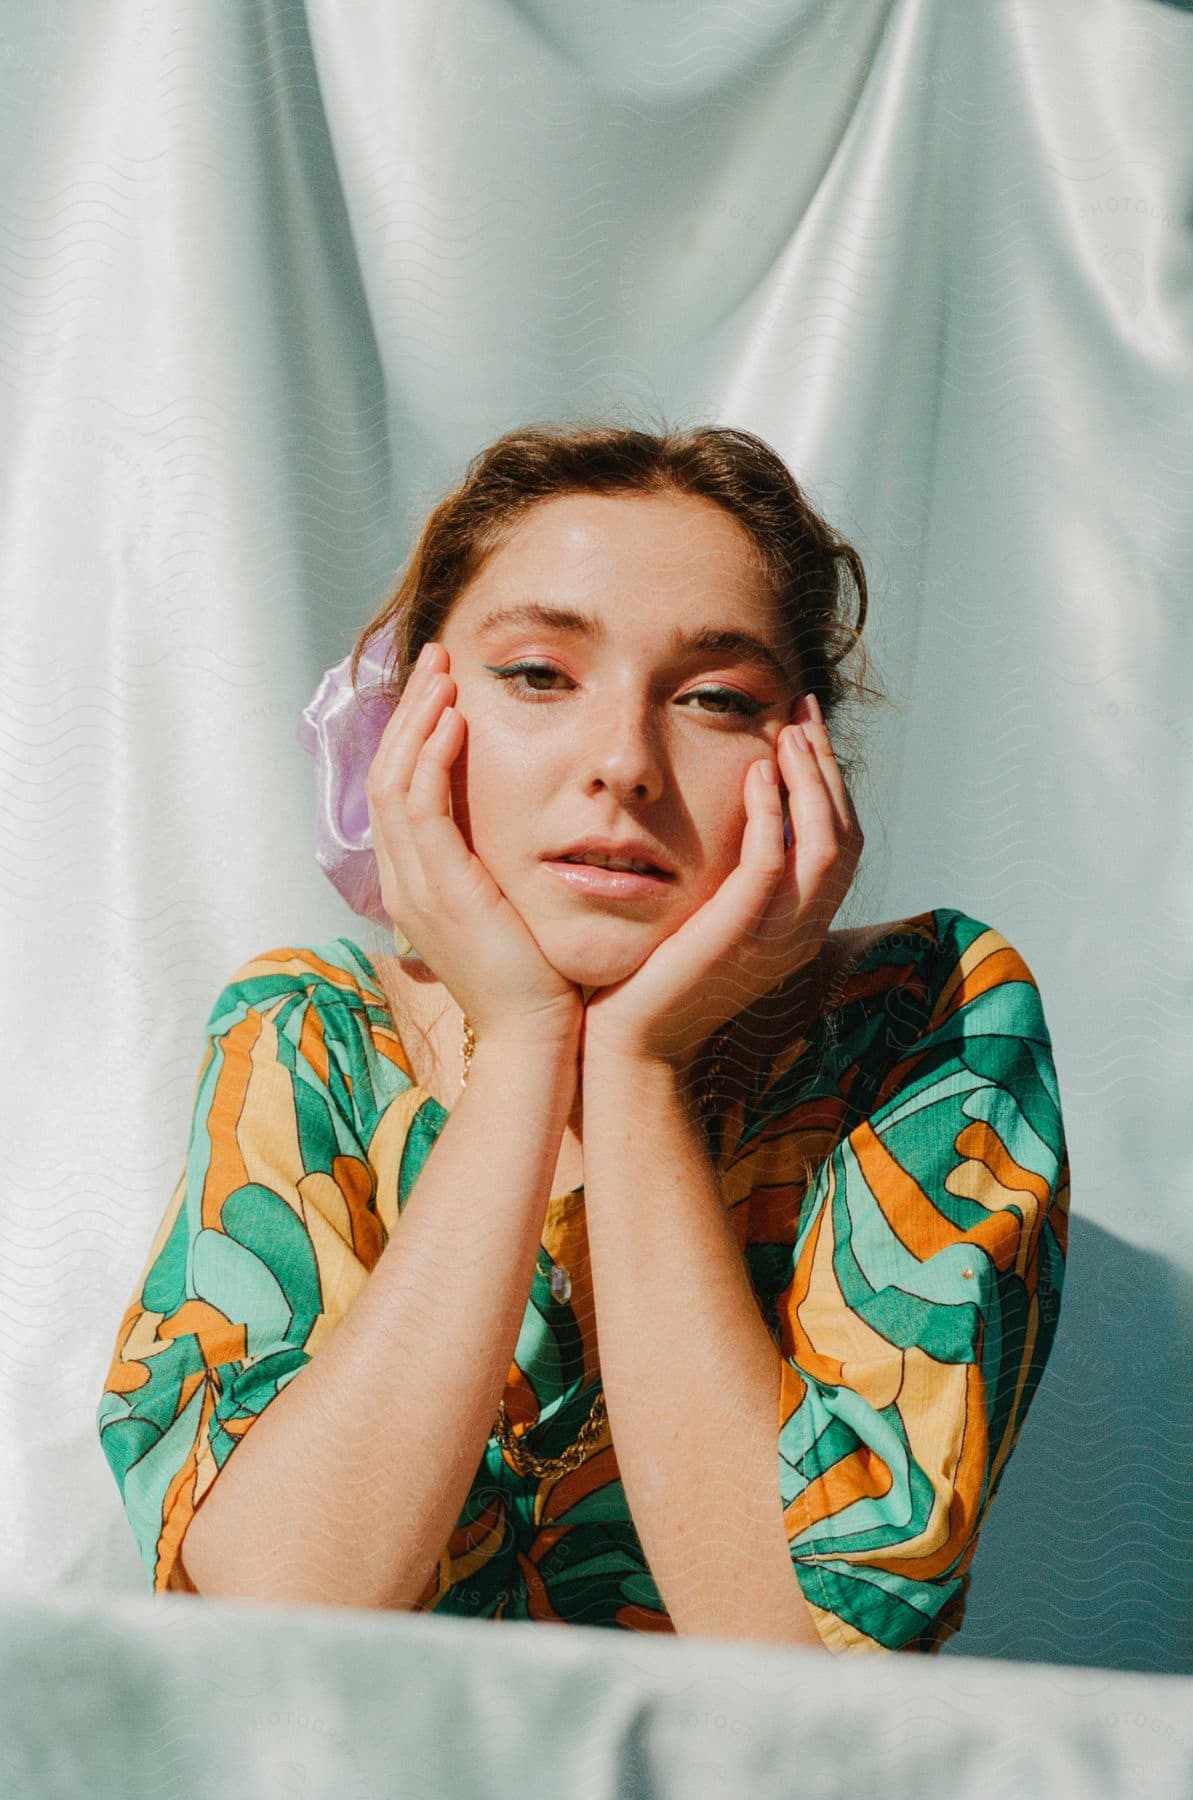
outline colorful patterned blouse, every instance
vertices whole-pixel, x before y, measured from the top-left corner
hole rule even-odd
[[[776,1471],[796,1575],[830,1651],[935,1650],[960,1624],[980,1527],[1021,1429],[1055,1336],[1067,1247],[1068,1161],[1050,1041],[1035,980],[1018,953],[997,930],[947,906],[900,920],[850,967],[809,1029],[707,1123],[708,1146],[762,1312],[784,1357],[775,1439]],[[317,1352],[375,1267],[448,1114],[415,1080],[371,962],[345,937],[313,947],[269,949],[238,969],[211,1010],[185,1162],[120,1327],[96,1422],[153,1590],[193,1591],[178,1554],[194,1510],[263,1409]],[[414,1611],[673,1632],[630,1517],[607,1424],[579,1468],[554,1476],[521,1475],[491,1436],[458,1523]],[[541,1458],[557,1457],[573,1442],[600,1385],[589,1306],[570,1304],[552,1266],[576,1267],[583,1188],[552,1198],[504,1401],[518,1435]]]

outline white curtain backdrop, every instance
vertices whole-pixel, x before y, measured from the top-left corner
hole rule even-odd
[[[476,450],[512,424],[584,413],[743,425],[767,438],[864,557],[872,588],[868,641],[895,707],[874,713],[857,797],[868,844],[842,924],[955,904],[1007,934],[1038,979],[1054,1044],[1072,1164],[1072,1242],[1058,1344],[977,1551],[968,1621],[943,1654],[1187,1671],[1190,1335],[1193,652],[1193,294],[1191,264],[1193,13],[1166,0],[669,0],[405,0],[56,0],[0,3],[0,986],[4,1015],[0,1219],[0,1581],[10,1589],[144,1595],[145,1575],[97,1439],[95,1411],[118,1326],[181,1163],[210,1004],[233,969],[258,950],[359,929],[311,857],[314,789],[294,724],[325,666],[342,657],[405,555],[420,517]]]

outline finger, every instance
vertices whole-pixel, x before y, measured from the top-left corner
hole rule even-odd
[[[721,953],[738,946],[755,931],[771,905],[776,887],[788,865],[788,852],[784,842],[781,793],[778,779],[772,784],[763,777],[764,763],[756,761],[748,768],[744,787],[747,815],[738,865],[724,880],[719,890],[697,915],[718,939]]]
[[[424,701],[427,691],[436,677],[447,673],[446,667],[441,666],[443,658],[440,646],[432,641],[428,641],[401,683],[399,695],[382,734],[381,744],[396,738],[411,715]]]
[[[787,855],[784,844],[779,783],[768,784],[761,775],[762,764],[756,760],[746,771],[744,793],[747,814],[738,864],[726,877],[714,895],[668,939],[670,957],[681,956],[688,942],[698,945],[701,958],[719,957],[738,946],[755,928],[771,902],[776,882],[785,870]]]
[[[843,835],[834,803],[815,756],[809,752],[792,750],[787,752],[788,759],[799,771],[798,776],[793,773],[790,805],[794,843],[794,886],[799,910],[809,907],[841,853]]]
[[[369,771],[368,780],[387,794],[406,795],[422,749],[444,708],[454,697],[454,682],[444,671],[422,672],[418,680],[412,675],[410,683],[388,720]]]
[[[783,800],[779,772],[773,760],[769,757],[750,766],[746,780],[747,822],[744,835],[741,861],[757,871],[760,878],[771,883],[784,870],[787,858],[787,847],[784,841]],[[775,780],[769,782],[763,771],[769,767],[774,772]]]
[[[365,788],[374,853],[383,879],[383,890],[397,891],[417,907],[423,903],[426,891],[425,872],[409,819],[409,789],[419,757],[455,688],[445,670],[433,668],[442,647],[433,645],[427,662],[420,660],[411,671],[406,688],[390,716],[366,776]]]
[[[460,881],[478,882],[486,897],[492,900],[496,885],[467,846],[451,813],[450,771],[463,746],[466,735],[463,716],[454,706],[446,706],[422,747],[408,790],[406,810],[411,836],[420,857],[429,895],[444,904],[452,893],[461,894]]]
[[[842,830],[848,834],[856,823],[856,815],[852,800],[836,759],[828,731],[816,706],[803,722],[804,732],[832,798]]]
[[[826,764],[830,765],[843,789],[834,759],[817,752],[805,725],[786,728],[779,740],[780,767],[788,786],[793,812],[806,809],[806,816],[814,822],[826,817],[845,832],[848,828],[848,816],[842,817]],[[799,747],[802,731],[804,748]]]
[[[429,729],[424,726],[407,787],[407,814],[412,823],[424,824],[437,817],[450,815],[450,768],[463,744],[462,715],[443,695],[438,695],[437,715]]]
[[[712,897],[654,952],[659,976],[674,986],[685,962],[691,965],[685,986],[699,1020],[711,1008],[717,1024],[736,1014],[755,997],[769,990],[784,971],[785,948],[770,942],[764,923],[773,908],[789,861],[784,839],[780,781],[769,783],[763,777],[764,762],[754,761],[745,772],[744,791],[747,815],[739,861]],[[732,994],[732,1004],[722,1009],[721,1002],[726,994]],[[700,1042],[708,1034],[701,1029]]]

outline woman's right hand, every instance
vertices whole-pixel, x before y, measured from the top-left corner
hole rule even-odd
[[[386,726],[364,784],[384,909],[416,947],[418,955],[445,986],[480,1038],[492,1035],[523,1044],[571,1041],[579,1032],[583,1014],[583,992],[550,965],[527,926],[480,859],[467,846],[450,811],[450,769],[463,746],[466,726],[459,711],[445,712],[456,692],[443,645],[429,642],[412,671]]]

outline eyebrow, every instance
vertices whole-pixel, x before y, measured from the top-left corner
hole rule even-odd
[[[668,634],[667,647],[672,654],[686,651],[707,654],[724,654],[751,664],[786,684],[790,677],[776,651],[758,637],[736,628],[711,625],[694,630],[676,627]],[[604,620],[576,610],[529,601],[487,612],[476,627],[478,633],[519,625],[531,625],[603,643],[609,635]]]

